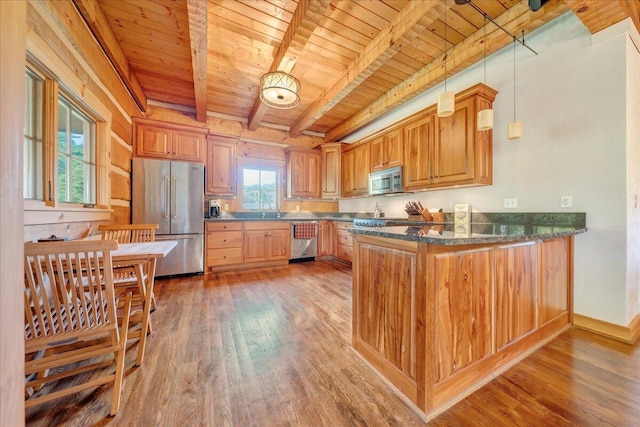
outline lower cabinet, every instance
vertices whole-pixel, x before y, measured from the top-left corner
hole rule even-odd
[[[353,242],[353,347],[376,369],[427,414],[436,413],[451,401],[465,395],[496,374],[499,369],[517,362],[571,325],[571,310],[573,238],[569,237],[545,241],[529,241],[506,244],[436,245],[359,234],[355,234]]]
[[[336,252],[336,237],[335,239],[336,234],[334,225],[334,221],[324,220],[320,220],[318,223],[318,237],[317,242],[318,248],[317,255],[318,257],[329,256],[335,256]]]
[[[352,255],[353,247],[352,240],[353,240],[352,236],[347,230],[353,227],[352,222],[335,222],[336,232],[336,256],[337,258],[350,263],[352,262]]]
[[[206,267],[208,271],[242,264],[243,260],[243,222],[205,222],[206,240]]]
[[[290,223],[287,221],[259,221],[245,223],[244,228],[243,242],[244,246],[244,262],[248,263],[272,261],[289,260],[290,256]]]

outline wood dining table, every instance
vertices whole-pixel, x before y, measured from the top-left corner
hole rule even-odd
[[[142,304],[142,311],[139,316],[141,325],[140,330],[130,331],[127,335],[127,339],[139,338],[138,352],[135,365],[139,366],[143,363],[147,332],[151,332],[150,314],[151,310],[151,298],[153,293],[155,278],[154,279],[157,260],[164,257],[172,251],[177,246],[177,241],[173,240],[163,240],[159,241],[134,243],[121,243],[116,250],[111,251],[112,262],[113,268],[122,267],[133,267],[138,278],[144,278],[144,282],[139,286],[140,296]]]

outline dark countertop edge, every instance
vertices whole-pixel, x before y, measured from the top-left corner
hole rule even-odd
[[[522,235],[506,235],[486,236],[450,238],[446,237],[434,237],[411,235],[403,233],[394,233],[387,231],[376,231],[375,229],[361,228],[353,228],[348,231],[354,234],[360,234],[400,240],[413,241],[423,243],[442,245],[459,245],[482,244],[507,243],[534,240],[548,240],[566,237],[584,233],[587,231],[587,227],[571,230],[547,233]]]

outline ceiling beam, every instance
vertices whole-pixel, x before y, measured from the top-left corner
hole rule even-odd
[[[461,42],[451,48],[437,59],[428,64],[365,107],[326,133],[324,141],[337,141],[349,134],[359,129],[386,113],[444,80],[445,71],[444,60],[447,54],[447,74],[450,76],[465,69],[482,59],[484,52],[484,27],[482,27]],[[539,11],[535,12],[530,11],[527,2],[521,2],[497,17],[495,21],[513,34],[523,29],[528,33],[568,10],[569,6],[562,0],[549,0]],[[512,38],[499,29],[492,23],[487,23],[487,53],[492,53],[513,42]]]
[[[283,71],[289,74],[295,64],[296,56],[296,52],[302,50],[318,24],[323,18],[326,10],[330,4],[330,0],[300,0],[289,25],[284,35],[282,42],[274,55],[274,59],[268,72]],[[259,97],[255,101],[248,119],[248,128],[255,131],[267,112],[269,107],[261,101]]]
[[[439,0],[409,2],[364,49],[362,53],[347,68],[341,77],[317,99],[310,105],[304,113],[292,126],[290,132],[293,137],[299,135],[354,90],[388,60],[425,30],[424,23],[420,23],[424,15],[428,13],[433,8],[442,4]]]
[[[602,0],[567,0],[567,3],[578,17],[589,30],[593,34],[616,23],[630,17],[636,27],[640,33],[640,0],[613,0],[606,2],[602,2]]]
[[[194,86],[195,104],[197,121],[206,123],[207,119],[207,32],[207,1],[197,0],[187,0],[187,6],[189,26],[189,32]]]
[[[147,111],[147,98],[135,74],[129,65],[129,63],[108,22],[97,1],[93,0],[72,0],[76,8],[103,50],[106,56],[111,63],[133,99],[143,113]]]

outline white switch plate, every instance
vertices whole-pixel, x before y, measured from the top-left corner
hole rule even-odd
[[[571,208],[572,206],[572,196],[561,196],[560,199],[560,207],[563,208]]]
[[[505,198],[504,201],[504,208],[517,208],[518,206],[518,199],[516,198]]]

